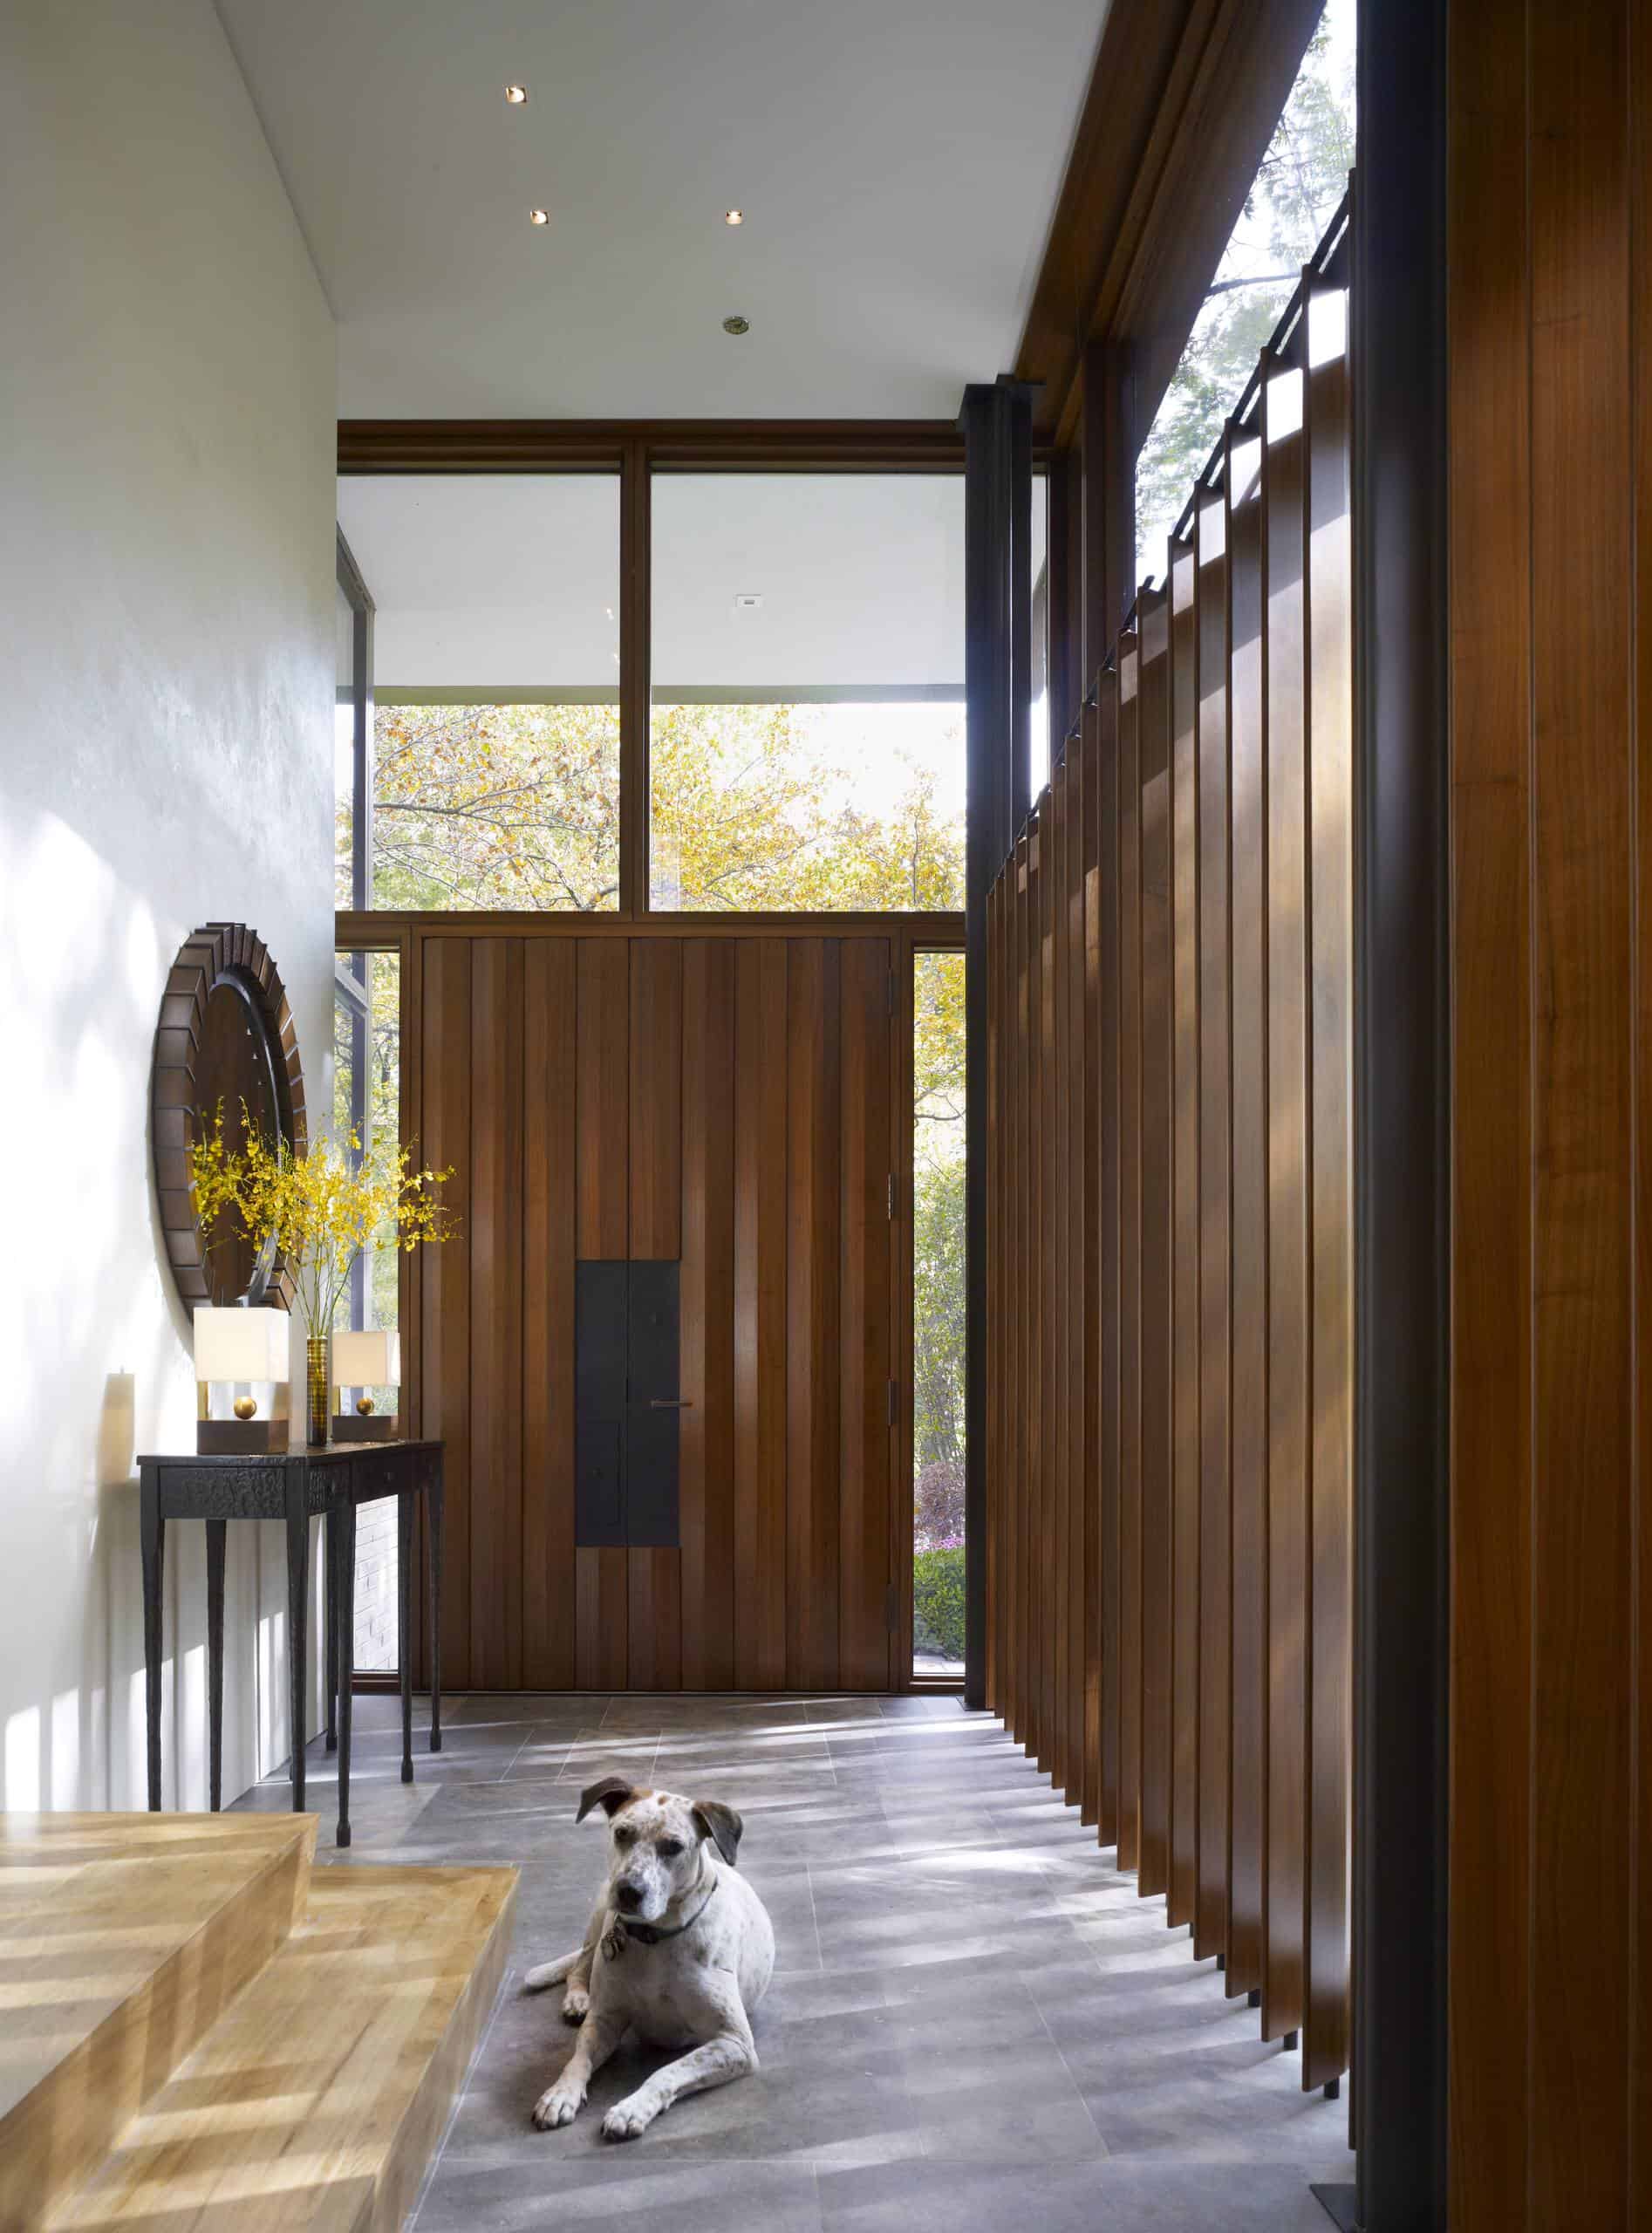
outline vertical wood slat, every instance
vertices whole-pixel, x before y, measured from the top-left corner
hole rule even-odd
[[[633,1260],[679,1260],[683,1258],[683,941],[673,938],[629,939],[627,1144],[628,1226],[626,1254]],[[677,1689],[681,1685],[682,1560],[679,1548],[649,1546],[628,1550],[627,1687],[633,1690]],[[679,1507],[700,1478],[682,1472],[683,1457],[693,1458],[703,1441],[707,1414],[701,1403],[693,1414],[679,1413]],[[706,1320],[679,1287],[679,1335],[686,1366],[688,1343],[694,1342],[696,1370],[702,1370]],[[704,1601],[696,1598],[697,1634],[704,1635]],[[720,1322],[727,1307],[724,1301],[716,1312]]]
[[[1117,1865],[1123,1869],[1138,1868],[1141,1849],[1143,1662],[1142,1465],[1143,1241],[1143,1017],[1142,796],[1138,693],[1139,638],[1127,631],[1118,645],[1119,1021],[1119,1194],[1118,1722],[1118,1780]]]
[[[1097,1835],[1102,1845],[1116,1847],[1120,1835],[1120,1475],[1122,1425],[1121,1334],[1121,916],[1123,875],[1120,804],[1119,686],[1116,667],[1109,666],[1097,678],[1097,791],[1096,946],[1098,967],[1096,1109],[1098,1198],[1094,1223],[1097,1248],[1097,1506],[1099,1740]]]
[[[1449,1989],[1451,2216],[1464,2233],[1652,2224],[1652,1524],[1647,1504],[1647,1389],[1652,1384],[1651,1225],[1646,1212],[1652,961],[1652,364],[1648,253],[1652,234],[1652,19],[1642,0],[1596,0],[1576,9],[1453,10],[1448,19],[1451,963],[1451,1511]]]
[[[1024,954],[1027,1095],[1024,1118],[1027,1200],[1024,1295],[1027,1320],[1025,1495],[1026,1499],[1026,1599],[1029,1697],[1022,1742],[1041,1767],[1047,1762],[1047,1701],[1045,1673],[1048,1625],[1043,1611],[1041,1578],[1044,1571],[1042,1425],[1044,1388],[1042,1357],[1041,1253],[1034,1243],[1041,1227],[1043,1197],[1041,1144],[1045,1130],[1041,1081],[1042,1025],[1042,845],[1045,834],[1036,810],[1028,824]]]
[[[455,1688],[470,1680],[471,1329],[471,942],[466,939],[427,940],[424,969],[425,1007],[421,1042],[425,1152],[431,1167],[453,1171],[443,1193],[456,1228],[454,1239],[426,1253],[422,1272],[421,1388],[425,1432],[444,1441],[444,1585],[440,1613],[443,1683]]]
[[[743,1689],[780,1688],[786,1682],[787,1582],[788,1072],[777,1055],[788,1038],[788,957],[783,941],[752,938],[735,941],[734,1096],[734,1651],[736,1683]]]
[[[798,1689],[834,1689],[839,1681],[837,1621],[841,1399],[840,1380],[841,942],[836,939],[790,940],[788,953],[788,1685]]]
[[[683,1680],[681,1623],[683,1609],[682,1553],[678,1547],[654,1547],[631,1550],[626,1555],[628,1659],[626,1685],[631,1690],[676,1690],[685,1686]]]
[[[570,941],[538,939],[525,942],[523,960],[522,1291],[522,1683],[529,1689],[565,1690],[574,1686],[576,1616],[572,1346],[566,1331],[573,1325],[576,1247],[576,1152],[575,1141],[576,954]]]
[[[583,938],[577,942],[576,1159],[577,1178],[577,1251],[581,1260],[624,1260],[629,1254],[630,940]],[[628,1682],[629,1554],[625,1549],[580,1547],[576,1554],[576,1668],[579,1688],[622,1690]]]
[[[1030,1030],[1033,1005],[1029,976],[1030,929],[1034,875],[1032,839],[1023,833],[1014,854],[1011,958],[1014,1061],[1011,1111],[1012,1226],[1015,1243],[1010,1276],[1011,1338],[1015,1349],[1016,1397],[1010,1478],[1015,1487],[1016,1626],[1020,1644],[1017,1658],[1015,1736],[1026,1748],[1035,1727],[1036,1696],[1032,1676],[1036,1615],[1033,1561],[1033,1495],[1031,1441],[1036,1414],[1035,1372],[1036,1351],[1029,1285],[1034,1212],[1036,1202],[1030,1128],[1032,1062]]]
[[[1198,1445],[1199,1622],[1197,1871],[1193,1926],[1195,1956],[1226,1955],[1230,1854],[1229,1793],[1232,1754],[1231,1685],[1232,1493],[1229,1458],[1231,1097],[1229,897],[1230,796],[1228,707],[1229,641],[1224,498],[1206,489],[1197,504],[1194,519],[1198,782]]]
[[[1062,905],[1066,918],[1066,968],[1062,990],[1068,1124],[1063,1184],[1067,1211],[1068,1249],[1063,1305],[1064,1361],[1062,1413],[1066,1438],[1067,1540],[1066,1588],[1068,1652],[1065,1673],[1068,1745],[1067,1797],[1086,1820],[1087,1584],[1090,1478],[1086,1470],[1085,1267],[1089,1224],[1085,1160],[1085,979],[1084,871],[1086,753],[1082,726],[1068,741],[1068,787]]]
[[[1266,724],[1269,1225],[1268,1671],[1265,1905],[1264,2036],[1272,2038],[1299,2028],[1302,2019],[1307,1658],[1303,1621],[1307,1600],[1308,1342],[1307,905],[1303,530],[1304,481],[1299,372],[1274,365],[1263,389],[1264,686]]]
[[[682,1255],[682,1152],[683,941],[673,939],[630,939],[628,1007],[624,1011],[628,1071],[627,1112],[628,1255],[632,1260],[679,1260]]]
[[[1451,2223],[1462,2233],[1529,2233],[1526,2120],[1510,2110],[1525,2100],[1531,2022],[1532,1730],[1529,1704],[1532,1580],[1530,1401],[1531,1333],[1531,503],[1526,10],[1514,8],[1449,17],[1451,82],[1476,87],[1472,108],[1453,116],[1449,139],[1454,272],[1450,306],[1452,714],[1451,815],[1453,900],[1451,1512],[1452,1618],[1449,1824],[1451,1881],[1478,1884],[1478,1898],[1453,1902],[1450,1928],[1448,2190]]]
[[[1046,1237],[1037,1256],[1040,1381],[1037,1478],[1040,1537],[1040,1635],[1041,1655],[1038,1765],[1054,1777],[1059,1746],[1056,1666],[1060,1618],[1050,1582],[1059,1570],[1055,1515],[1058,1490],[1058,1328],[1056,1275],[1058,1249],[1049,1244],[1055,1205],[1058,1198],[1058,1051],[1055,1029],[1055,949],[1060,864],[1057,819],[1053,792],[1047,792],[1039,816],[1037,951],[1039,1012],[1038,1067],[1039,1103],[1034,1131],[1041,1204],[1039,1231]]]
[[[679,1464],[680,1680],[686,1690],[725,1690],[736,1682],[735,1533],[736,1434],[735,981],[737,954],[730,940],[690,939],[681,946],[681,1390],[692,1407],[681,1415]]]
[[[1264,1974],[1264,1871],[1266,1793],[1267,1396],[1266,803],[1263,704],[1261,509],[1253,462],[1259,447],[1230,423],[1225,437],[1224,532],[1227,571],[1231,754],[1232,1226],[1231,1230],[1231,1757],[1225,1980],[1230,1994],[1261,1990]]]
[[[1633,774],[1630,755],[1634,604],[1631,543],[1626,10],[1619,0],[1583,0],[1571,10],[1527,9],[1532,557],[1532,960],[1539,1028],[1532,1095],[1533,1410],[1533,1834],[1540,1860],[1532,1904],[1528,2186],[1532,2225],[1559,2230],[1620,2222],[1628,2192],[1629,2010],[1624,1950],[1635,1936],[1630,1907],[1631,1673],[1647,1642],[1630,1629],[1636,1468],[1630,1242],[1635,1217],[1628,1007],[1634,980]]]
[[[471,1470],[469,1507],[470,1655],[466,1683],[488,1690],[518,1688],[522,1681],[522,1179],[523,946],[520,938],[470,940],[471,979],[469,1069],[471,1082],[470,1311]]]
[[[1169,543],[1171,905],[1171,1800],[1167,1920],[1176,1925],[1192,1922],[1197,1881],[1201,1593],[1200,1498],[1199,838],[1200,819],[1194,552],[1172,536]]]
[[[1100,1187],[1101,819],[1102,780],[1099,706],[1092,690],[1082,714],[1082,828],[1077,892],[1079,964],[1077,997],[1083,1055],[1082,1087],[1082,1113],[1077,1160],[1083,1189],[1082,1244],[1076,1375],[1076,1407],[1080,1414],[1080,1480],[1084,1523],[1082,1672],[1083,1692],[1081,1821],[1098,1827],[1102,1811],[1102,1540],[1100,1490],[1102,1417],[1099,1374],[1101,1252]]]
[[[1047,1678],[1051,1733],[1046,1764],[1055,1787],[1065,1793],[1072,1777],[1068,1713],[1068,1601],[1065,1583],[1070,1563],[1066,1387],[1068,1267],[1072,1229],[1065,1202],[1070,1113],[1068,1042],[1066,1027],[1064,989],[1068,959],[1066,866],[1069,768],[1065,758],[1053,772],[1048,795],[1048,865],[1043,982],[1045,1122],[1041,1137],[1047,1203],[1063,1202],[1063,1214],[1049,1216],[1044,1228],[1044,1438],[1048,1558],[1044,1594],[1049,1652]]]
[[[1139,721],[1141,843],[1142,1112],[1141,1116],[1140,1369],[1141,1725],[1139,1881],[1143,1894],[1169,1891],[1172,1725],[1172,1326],[1171,1322],[1174,975],[1169,601],[1166,592],[1144,589],[1138,602],[1140,637]]]
[[[985,1695],[991,1710],[1006,1715],[1006,1683],[1008,1664],[1005,1635],[1007,1574],[1006,1537],[1011,1499],[1004,1491],[1007,1478],[1003,1445],[1005,1324],[1002,1305],[1004,1187],[1003,1130],[1000,1097],[1003,1084],[1005,1007],[1002,973],[1005,880],[1000,877],[989,892],[986,908],[986,965],[988,973],[986,1155],[988,1166],[986,1280],[986,1353],[1000,1362],[986,1385],[987,1479],[997,1486],[988,1491],[987,1659]]]
[[[893,1429],[887,1391],[891,1363],[890,1171],[891,1106],[891,951],[884,940],[860,939],[843,941],[841,972],[841,1138],[842,1144],[841,1343],[842,1431],[838,1501],[838,1682],[848,1687],[879,1690],[892,1681],[892,1629],[888,1616]]]
[[[1348,1885],[1351,1809],[1354,1290],[1353,985],[1354,831],[1351,436],[1347,359],[1338,352],[1306,372],[1308,848],[1311,1055],[1309,1196],[1312,1239],[1308,1737],[1305,1864],[1303,2085],[1311,2087],[1337,2077],[1348,2063]],[[1341,297],[1314,294],[1308,304],[1310,341],[1321,315],[1341,311]]]
[[[1633,545],[1642,595],[1634,616],[1631,765],[1635,808],[1635,914],[1632,928],[1635,961],[1632,1080],[1635,1172],[1634,1291],[1635,1301],[1635,1519],[1634,1633],[1642,1639],[1652,1634],[1652,1519],[1646,1393],[1652,1381],[1652,1221],[1647,1212],[1644,1176],[1652,1165],[1652,617],[1644,593],[1652,546],[1652,114],[1643,96],[1635,106],[1630,134],[1629,208],[1631,263],[1629,277],[1633,517]],[[1627,2188],[1640,2214],[1634,2233],[1652,2233],[1652,1653],[1642,1645],[1633,1670],[1634,1817],[1629,1825],[1634,1972],[1629,1984],[1630,2066],[1628,2086],[1629,2142]],[[1630,13],[1626,84],[1643,89],[1652,81],[1652,8],[1637,0]]]

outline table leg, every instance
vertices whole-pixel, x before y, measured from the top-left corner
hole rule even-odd
[[[429,1651],[431,1675],[431,1724],[430,1749],[433,1753],[441,1751],[440,1602],[442,1586],[444,1489],[441,1453],[437,1452],[427,1496],[430,1538],[430,1595]]]
[[[339,1850],[350,1847],[349,1793],[352,1724],[353,1608],[355,1567],[356,1506],[352,1497],[346,1493],[336,1508],[338,1550],[330,1594],[332,1622],[339,1640],[340,1676],[338,1697],[338,1806],[336,1842]]]
[[[222,1518],[206,1520],[209,1730],[209,1804],[212,1812],[221,1811],[223,1678],[223,1627],[227,1522]]]
[[[413,1546],[414,1492],[404,1491],[398,1496],[398,1575],[399,1657],[403,1743],[401,1780],[409,1785],[414,1780],[412,1751],[412,1675],[410,1638],[413,1595],[412,1568]]]
[[[326,1697],[326,1751],[331,1753],[337,1750],[337,1708],[339,1673],[339,1652],[338,1623],[334,1615],[332,1592],[328,1588],[324,1608],[326,1624],[325,1668]],[[327,1516],[327,1553],[330,1574],[338,1554],[338,1510],[337,1506]]]
[[[309,1622],[310,1551],[308,1466],[294,1461],[283,1468],[286,1501],[287,1562],[289,1600],[290,1706],[292,1809],[297,1813],[304,1811],[305,1753],[305,1683]]]
[[[165,1527],[160,1513],[157,1469],[146,1465],[141,1469],[140,1515],[147,1724],[148,1810],[160,1811],[161,1804],[160,1717],[162,1663],[162,1594]]]

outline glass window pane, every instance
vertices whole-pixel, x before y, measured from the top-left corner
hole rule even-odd
[[[914,1510],[913,1673],[922,1677],[962,1676],[964,1656],[966,1207],[965,957],[957,953],[925,953],[913,958],[913,1414]]]
[[[1232,407],[1344,194],[1355,156],[1355,62],[1356,0],[1328,0],[1275,131],[1136,465],[1137,582],[1165,577],[1167,542]]]
[[[657,475],[652,487],[652,597],[650,891],[656,909],[807,910],[961,908],[963,902],[965,771],[963,481],[951,475]]]
[[[354,612],[342,588],[335,584],[336,644],[335,735],[335,905],[346,909],[353,906],[352,857],[354,817],[353,771],[354,694]]]
[[[1034,473],[1032,481],[1030,568],[1032,584],[1031,701],[1029,721],[1029,798],[1037,799],[1048,780],[1051,761],[1049,657],[1048,479],[1045,474]]]
[[[394,952],[336,954],[333,1136],[342,1143],[358,1140],[364,1154],[381,1146],[393,1151],[400,1138],[399,954]],[[391,1499],[361,1508],[357,1537],[354,1665],[359,1670],[386,1672],[397,1670],[397,1533],[395,1500]],[[393,1228],[386,1227],[377,1249],[358,1258],[335,1316],[336,1328],[398,1328],[399,1322],[399,1255],[393,1243]],[[394,1414],[400,1409],[399,1387],[342,1388],[340,1403],[352,1407],[365,1396],[377,1412]]]
[[[375,602],[372,855],[376,908],[597,910],[618,905],[619,494],[615,474],[351,477],[339,482],[339,521]]]

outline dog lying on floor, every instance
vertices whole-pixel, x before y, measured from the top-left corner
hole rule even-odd
[[[622,1779],[609,1777],[583,1792],[576,1820],[602,1806],[610,1823],[610,1871],[581,1948],[527,1972],[525,1986],[534,1992],[566,1981],[563,2017],[582,2028],[571,2058],[534,2107],[533,2121],[542,2131],[570,2124],[586,2100],[590,2080],[630,2032],[645,2045],[688,2049],[609,2111],[601,2128],[610,2141],[634,2138],[683,2094],[721,2086],[759,2067],[749,2019],[771,1980],[775,1955],[773,1928],[763,1905],[734,1867],[742,1820],[727,1806],[631,1786]]]

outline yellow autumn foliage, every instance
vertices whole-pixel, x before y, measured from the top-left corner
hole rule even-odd
[[[201,1229],[209,1231],[222,1214],[257,1248],[272,1238],[289,1268],[311,1333],[330,1329],[355,1262],[362,1253],[441,1243],[456,1229],[438,1191],[454,1173],[419,1165],[412,1147],[377,1143],[365,1152],[353,1132],[345,1148],[323,1138],[298,1154],[286,1140],[267,1141],[244,1116],[246,1137],[238,1149],[225,1141],[222,1103],[209,1125],[198,1124],[188,1152],[191,1183]]]

